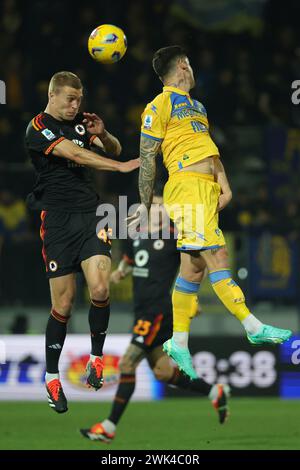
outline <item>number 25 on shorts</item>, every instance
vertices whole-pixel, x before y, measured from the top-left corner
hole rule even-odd
[[[151,326],[151,322],[143,320],[138,320],[133,330],[134,333],[142,336],[146,336],[149,332]]]

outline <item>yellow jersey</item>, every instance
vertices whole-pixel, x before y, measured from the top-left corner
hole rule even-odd
[[[142,121],[141,134],[149,138],[162,142],[161,147],[164,164],[170,175],[183,168],[214,155],[219,155],[218,149],[210,136],[207,115],[205,108],[199,101],[192,99],[187,92],[171,86],[165,86],[162,93],[157,96],[154,100],[147,105],[142,115]]]

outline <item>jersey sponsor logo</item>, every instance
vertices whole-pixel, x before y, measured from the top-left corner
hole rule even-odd
[[[52,260],[49,263],[49,268],[51,272],[55,272],[58,268],[58,265],[56,261]]]
[[[163,240],[156,240],[153,245],[154,249],[159,250],[163,249],[165,244]]]
[[[85,127],[81,124],[77,124],[75,127],[75,131],[80,135],[84,135],[86,132]]]
[[[199,109],[191,107],[187,107],[189,108],[174,110],[171,115],[174,116],[176,116],[178,120],[185,119],[183,118],[190,117],[198,117],[202,115],[204,115],[204,113]]]
[[[151,115],[146,115],[144,121],[144,129],[151,129],[152,127],[152,119],[153,119]]]
[[[133,277],[137,277],[148,278],[149,276],[149,270],[148,268],[144,268],[134,267],[132,273]]]
[[[50,129],[44,129],[42,132],[42,133],[47,139],[48,140],[50,141],[56,138],[56,137]]]
[[[84,147],[84,143],[81,141],[76,139],[72,139],[72,143],[73,142],[77,145],[83,148]]]
[[[181,103],[175,104],[174,109],[182,108],[183,107],[188,105],[188,104],[187,102],[183,102]]]

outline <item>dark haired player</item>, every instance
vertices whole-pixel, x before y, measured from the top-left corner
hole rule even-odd
[[[230,387],[220,384],[210,385],[200,378],[191,379],[174,366],[162,348],[163,343],[172,335],[172,302],[170,293],[180,262],[180,257],[176,247],[176,241],[173,234],[168,240],[162,236],[162,227],[152,221],[151,230],[151,236],[146,239],[129,240],[122,260],[117,270],[112,273],[111,281],[117,283],[124,279],[127,274],[132,273],[133,279],[134,319],[131,342],[120,361],[120,382],[112,406],[111,412],[107,419],[94,425],[88,429],[81,429],[81,434],[91,440],[110,442],[115,436],[116,428],[135,390],[136,377],[135,372],[142,359],[146,358],[156,378],[167,383],[187,390],[191,390],[200,395],[207,395],[218,412],[220,424],[224,423],[228,415],[227,396]],[[155,194],[153,200],[152,211],[163,210],[162,197]],[[194,299],[193,311],[189,314],[193,318],[198,312],[198,301]],[[165,217],[167,222],[169,227],[169,218]]]
[[[180,369],[184,371],[192,378],[198,376],[193,368],[188,346],[188,339],[191,322],[190,318],[201,280],[204,260],[215,293],[227,308],[242,324],[246,331],[247,337],[251,344],[282,343],[290,338],[292,331],[263,324],[249,311],[242,291],[232,278],[224,236],[218,225],[218,212],[228,204],[232,197],[231,189],[217,147],[210,136],[206,109],[201,103],[190,96],[190,91],[195,85],[193,71],[186,53],[180,46],[168,46],[155,52],[152,63],[154,70],[164,85],[162,92],[147,105],[142,116],[140,151],[141,166],[139,176],[139,187],[141,202],[149,212],[152,200],[152,192],[155,179],[157,154],[161,152],[169,177],[164,189],[164,203],[179,232],[177,247],[181,253],[180,273],[176,281],[172,298],[173,302],[173,336],[164,345],[164,349],[177,363]],[[138,215],[132,216],[132,224]]]

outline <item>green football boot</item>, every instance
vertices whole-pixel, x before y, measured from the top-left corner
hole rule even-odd
[[[179,369],[192,379],[197,379],[198,376],[192,365],[192,358],[188,349],[189,348],[183,348],[177,345],[172,338],[168,340],[163,344],[163,351],[167,353],[177,364]]]
[[[289,339],[292,335],[292,331],[284,329],[277,328],[269,325],[262,325],[262,326],[259,332],[253,335],[247,334],[248,339],[251,344],[258,345],[266,343],[277,344],[281,344]]]

